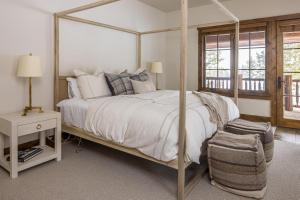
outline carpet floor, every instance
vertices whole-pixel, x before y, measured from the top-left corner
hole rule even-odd
[[[176,200],[176,185],[177,176],[176,171],[153,163],[88,142],[84,142],[79,153],[74,152],[77,148],[74,142],[63,144],[63,158],[61,162],[52,161],[30,169],[20,173],[18,179],[11,180],[7,172],[0,168],[0,200],[109,200]],[[272,163],[268,170],[268,189],[264,200],[300,200],[300,145],[280,141],[276,141],[275,148],[275,155]],[[237,196],[223,191],[211,186],[207,175],[205,175],[194,189],[187,199],[192,200],[247,200],[248,198]]]

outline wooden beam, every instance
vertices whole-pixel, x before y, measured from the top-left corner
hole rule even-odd
[[[90,141],[106,146],[110,148],[130,154],[159,164],[169,167],[176,170],[178,169],[178,160],[174,160],[167,162],[155,159],[155,158],[146,155],[138,151],[137,149],[126,147],[108,140],[100,136],[97,136],[92,133],[76,127],[65,125],[67,124],[62,124],[62,131],[78,137]],[[184,167],[187,168],[191,163],[190,161],[189,163],[185,163]]]
[[[235,22],[239,22],[239,19],[228,9],[221,3],[217,0],[211,0],[212,2],[224,12],[224,14],[232,18]]]
[[[85,5],[81,6],[71,9],[63,11],[56,13],[57,16],[61,16],[70,14],[86,10],[98,7],[104,5],[119,1],[120,0],[99,0],[99,1]]]
[[[137,68],[140,68],[141,66],[141,34],[137,34],[136,41],[136,46],[137,44],[136,49],[137,53],[136,51],[136,56],[137,62],[136,60],[137,66]]]
[[[239,61],[239,42],[240,26],[239,22],[237,22],[235,28],[235,52],[234,56],[235,60],[234,65],[234,100],[236,105],[238,106],[238,102],[239,88],[239,79],[238,75]]]
[[[267,71],[267,82],[269,86],[267,86],[268,90],[268,93],[271,94],[271,120],[272,125],[276,125],[277,123],[277,100],[276,102],[277,94],[277,83],[276,85],[277,79],[277,74],[276,69],[277,71],[276,63],[277,65],[276,58],[277,60],[276,44],[277,36],[277,23],[274,21],[270,21],[269,23],[268,21],[267,32],[267,45],[268,43],[267,47],[267,65],[269,68]]]
[[[223,22],[210,23],[194,25],[189,25],[188,28],[189,29],[201,28],[206,27],[217,26],[221,25],[232,24],[236,22],[232,20]],[[175,27],[171,28],[161,29],[151,31],[141,32],[142,35],[147,34],[161,33],[166,32],[176,31],[180,31],[181,29],[181,27]]]
[[[235,56],[234,69],[234,100],[236,104],[237,106],[238,104],[238,92],[239,88],[238,81],[238,74],[239,56],[239,33],[240,25],[238,17],[237,17],[228,9],[221,3],[220,4],[219,0],[211,0],[212,2],[224,12],[224,14],[230,17],[236,22],[235,25],[235,53],[234,58]]]
[[[201,163],[200,166],[197,167],[195,176],[193,177],[185,187],[185,198],[191,193],[193,189],[200,181],[206,173],[208,170],[208,165],[207,161],[202,161],[204,162],[199,162]]]
[[[239,31],[240,27],[239,18],[237,17],[228,9],[221,3],[220,4],[219,0],[211,0],[212,2],[224,12],[224,14],[230,17],[236,22],[235,25],[235,53],[234,58],[235,56],[234,69],[234,100],[236,104],[237,106],[238,104],[238,92],[239,88],[238,79],[238,74],[239,56]]]
[[[55,66],[54,73],[54,110],[58,110],[57,109],[56,103],[57,104],[59,100],[59,18],[55,13],[54,18],[54,68]]]
[[[181,0],[181,39],[180,62],[180,84],[179,119],[179,135],[178,140],[179,138],[178,144],[179,148],[178,153],[178,200],[184,200],[185,196],[185,150],[186,128],[186,98],[187,66],[187,62],[188,28],[188,0]]]
[[[98,22],[93,21],[80,18],[71,16],[62,16],[58,17],[60,18],[73,21],[87,24],[96,26],[105,28],[112,29],[118,31],[124,32],[137,35],[140,34],[139,32],[132,30],[124,28],[119,27],[106,24]]]

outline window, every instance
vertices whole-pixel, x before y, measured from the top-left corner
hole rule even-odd
[[[209,32],[209,29],[203,33],[199,30],[199,37],[201,37],[201,41],[202,47],[200,51],[202,59],[200,63],[200,82],[201,84],[200,89],[209,90],[220,92],[233,93],[234,81],[234,51],[235,47],[234,38],[234,31],[229,29],[225,30]],[[266,27],[261,27],[253,28],[241,29],[239,45],[239,68],[238,72],[239,88],[241,94],[251,95],[262,94],[266,94],[268,85],[266,77],[267,73],[266,62],[266,55],[267,50],[266,45]]]
[[[231,58],[230,60],[231,55],[230,34],[223,34],[221,35],[210,35],[206,36],[205,41],[205,84],[207,88],[211,88],[230,89],[231,87]]]
[[[265,31],[260,31],[256,32],[245,32],[240,34],[239,49],[239,87],[241,90],[256,91],[265,91],[266,69],[266,52],[265,35]]]
[[[300,31],[294,31],[292,32],[284,32],[283,35],[283,75],[285,82],[285,87],[284,94],[286,101],[285,105],[287,111],[295,110],[300,108]],[[285,111],[287,115],[290,113]],[[292,106],[290,107],[287,106]]]

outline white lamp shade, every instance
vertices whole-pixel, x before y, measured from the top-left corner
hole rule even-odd
[[[156,73],[160,74],[164,72],[163,71],[162,62],[152,62],[151,65],[151,71],[152,73]]]
[[[17,76],[20,77],[40,77],[42,76],[42,72],[41,67],[40,60],[38,56],[26,55],[20,57],[18,64]]]

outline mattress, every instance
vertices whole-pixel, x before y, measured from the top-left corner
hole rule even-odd
[[[134,95],[124,95],[109,97],[104,97],[87,101],[79,99],[70,99],[62,101],[57,105],[61,108],[62,119],[65,124],[71,125],[80,128],[126,147],[134,148],[147,155],[159,160],[168,162],[177,158],[178,150],[179,100],[179,91],[160,90],[160,91]],[[201,148],[204,141],[212,136],[217,131],[217,125],[211,121],[209,112],[198,97],[190,92],[187,93],[186,134],[186,161],[191,161],[199,163],[199,158],[201,154]],[[229,121],[239,117],[239,113],[237,108],[230,98],[224,97],[228,105],[228,111]]]

